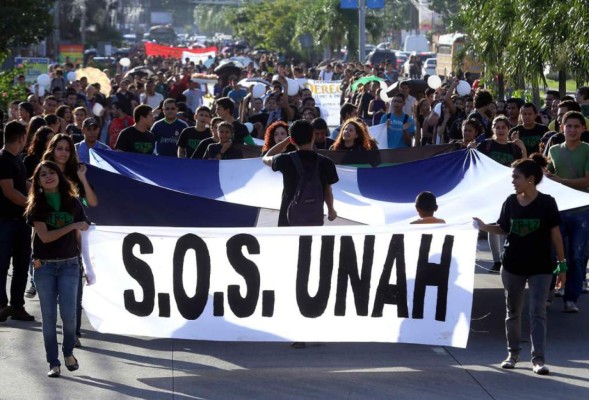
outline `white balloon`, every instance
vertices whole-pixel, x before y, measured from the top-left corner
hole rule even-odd
[[[71,82],[75,81],[76,79],[76,75],[75,71],[69,71],[67,75],[67,80]]]
[[[295,80],[293,79],[287,78],[288,86],[288,90],[287,92],[288,96],[293,96],[297,95],[300,89],[299,83]]]
[[[385,103],[389,101],[390,101],[390,99],[385,89],[382,89],[380,92],[380,99],[384,101]]]
[[[99,103],[95,103],[92,109],[92,111],[95,116],[100,117],[102,114],[104,110],[104,107]]]
[[[471,86],[470,85],[467,81],[461,80],[456,88],[456,92],[461,96],[465,96],[470,94],[471,90]]]
[[[266,90],[266,85],[265,85],[262,83],[257,83],[253,86],[252,91],[252,96],[255,98],[260,98],[265,94]]]
[[[51,79],[49,75],[46,74],[42,74],[37,77],[37,82],[40,86],[47,87],[50,85],[51,81]]]
[[[250,134],[253,132],[254,126],[251,122],[247,122],[243,125],[245,125],[247,129]]]
[[[131,60],[129,58],[125,57],[120,59],[119,64],[124,67],[129,67],[131,64]]]
[[[439,76],[437,75],[430,75],[427,81],[428,86],[433,89],[437,89],[442,86],[442,82]]]

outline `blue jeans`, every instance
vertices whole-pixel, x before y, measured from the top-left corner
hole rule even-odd
[[[34,270],[34,278],[41,307],[42,319],[42,329],[47,361],[51,367],[61,366],[58,356],[58,348],[56,327],[57,323],[57,305],[59,304],[63,332],[62,351],[65,358],[72,355],[76,338],[75,334],[76,328],[76,305],[80,268],[77,256],[76,258],[60,261],[43,261],[41,267]]]
[[[8,300],[6,289],[8,271],[12,260],[13,270],[10,292],[10,303],[14,308],[19,309],[24,306],[24,293],[26,288],[28,273],[31,251],[31,229],[23,219],[13,219],[0,217],[0,307],[8,306]]]
[[[577,212],[561,212],[561,234],[563,239],[566,259],[568,264],[567,279],[565,287],[564,301],[578,302],[577,301],[582,291],[582,287],[585,274],[585,255],[589,234],[589,210]]]

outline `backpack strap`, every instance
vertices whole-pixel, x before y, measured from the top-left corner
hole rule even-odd
[[[304,177],[305,173],[300,157],[296,151],[289,154],[298,174],[298,182],[296,192],[297,193],[301,191],[305,184],[305,181]],[[320,161],[321,160],[317,159],[314,166],[313,171],[313,176],[319,173],[319,169]]]

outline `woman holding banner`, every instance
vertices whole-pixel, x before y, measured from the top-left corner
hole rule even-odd
[[[543,178],[542,168],[532,159],[521,159],[513,163],[512,182],[516,193],[510,195],[503,204],[499,220],[494,224],[486,224],[478,218],[474,218],[474,225],[483,231],[499,235],[508,235],[504,250],[501,275],[506,297],[506,318],[505,322],[508,350],[508,355],[500,367],[507,369],[513,369],[519,360],[521,350],[521,315],[523,310],[526,282],[529,287],[529,301],[531,349],[533,372],[540,375],[547,375],[549,370],[545,363],[546,325],[546,302],[554,273],[558,274],[557,280],[565,282],[567,268],[560,231],[560,215],[554,198],[538,191],[536,187]],[[553,246],[558,260],[556,267],[552,264],[551,250]]]
[[[359,151],[372,150],[377,148],[364,123],[360,122],[362,120],[356,119],[349,119],[345,121],[335,142],[330,148],[330,150]]]

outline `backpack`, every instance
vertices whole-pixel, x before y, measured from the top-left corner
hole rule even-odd
[[[287,207],[287,220],[291,226],[319,226],[323,225],[324,217],[324,190],[320,178],[319,171],[320,159],[317,159],[312,169],[304,171],[299,155],[295,152],[291,152],[290,156],[297,170],[298,182],[295,194]]]

